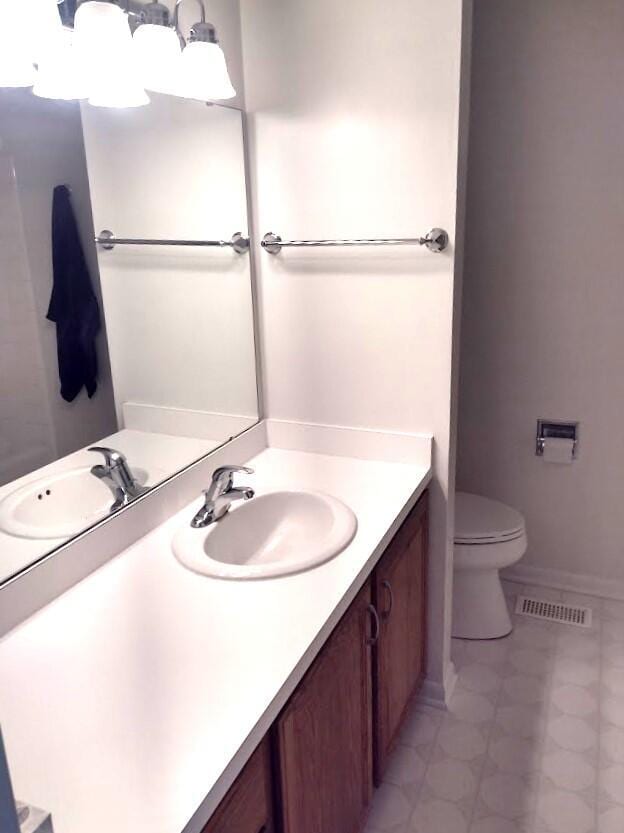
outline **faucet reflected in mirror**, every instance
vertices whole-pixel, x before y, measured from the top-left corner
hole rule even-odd
[[[122,120],[109,110],[37,98],[29,91],[0,89],[0,272],[7,305],[0,329],[0,544],[0,585],[89,527],[128,506],[158,484],[255,424],[258,418],[254,321],[252,298],[243,117],[238,109],[152,92],[150,106],[127,112]],[[96,246],[96,229],[114,228],[119,238],[147,240],[145,246]],[[63,184],[64,212],[55,211],[54,248],[50,236],[54,191]],[[80,334],[89,334],[90,375],[77,377],[85,342]],[[229,241],[228,245],[191,247],[167,245],[177,241]],[[89,285],[93,295],[89,304],[68,304]],[[47,318],[54,284],[54,322]],[[99,310],[100,328],[92,326],[94,308]],[[104,460],[95,462],[91,449],[100,449]],[[232,244],[232,229],[241,231]]]
[[[140,485],[129,466],[126,458],[121,452],[105,447],[91,447],[88,451],[102,454],[105,461],[104,465],[96,465],[91,468],[91,474],[106,482],[111,486],[115,499],[110,509],[111,513],[117,511],[127,505],[132,501],[149,491],[148,487]]]

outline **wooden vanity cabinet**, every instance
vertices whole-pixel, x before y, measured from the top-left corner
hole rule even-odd
[[[379,562],[373,574],[373,602],[379,614],[381,624],[379,638],[374,648],[373,663],[374,780],[377,787],[381,782],[388,758],[411,700],[420,687],[425,672],[426,616],[426,567],[428,528],[428,496],[426,492],[404,522]]]
[[[265,737],[213,815],[202,833],[274,833],[273,815],[271,755],[269,737]]]
[[[371,584],[369,580],[340,622],[273,727],[280,798],[280,833],[356,833],[361,829],[372,794],[372,685],[370,635],[375,626],[371,610]]]
[[[374,782],[379,785],[403,718],[423,678],[425,666],[426,567],[428,518],[428,500],[426,492],[402,525],[359,594],[336,627],[273,726],[202,833],[358,833],[363,828]]]

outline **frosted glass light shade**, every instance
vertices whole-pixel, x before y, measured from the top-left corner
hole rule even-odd
[[[32,62],[24,52],[22,45],[16,33],[9,32],[0,34],[0,87],[10,87],[15,88],[32,86],[36,78],[36,71]]]
[[[35,80],[36,73],[32,51],[25,46],[23,34],[24,30],[24,5],[20,3],[14,3],[6,1],[0,3],[1,19],[0,28],[0,87],[31,87]]]
[[[175,93],[180,70],[181,50],[180,40],[174,29],[159,25],[151,24],[143,24],[137,28],[133,35],[135,56],[142,82],[145,88],[154,91],[164,93]]]
[[[34,95],[44,98],[66,100],[86,98],[89,93],[87,80],[79,70],[75,49],[73,45],[73,33],[68,30],[62,30],[42,55],[39,62],[37,77],[33,90]]]
[[[37,65],[46,54],[53,43],[62,36],[63,29],[58,6],[57,0],[19,0],[19,4],[22,8],[22,13],[25,17],[22,42],[30,51],[32,59]]]
[[[180,96],[202,100],[220,100],[232,98],[237,94],[231,83],[223,51],[218,44],[200,41],[195,41],[188,44],[182,52],[178,90]]]
[[[79,71],[84,75],[89,91],[89,103],[95,106],[118,108],[142,106],[149,103],[149,99],[139,78],[130,30],[126,15],[119,6],[99,0],[89,0],[80,5],[76,11],[74,27],[74,46],[79,65]]]

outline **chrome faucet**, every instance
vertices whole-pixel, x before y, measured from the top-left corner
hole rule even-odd
[[[126,457],[120,452],[114,449],[105,447],[90,447],[89,451],[103,454],[105,461],[104,465],[97,465],[91,468],[91,473],[98,478],[109,481],[115,498],[114,502],[110,509],[111,513],[127,505],[141,495],[149,491],[148,487],[139,485],[128,464]]]
[[[253,469],[247,467],[227,465],[214,470],[210,487],[204,491],[205,499],[204,505],[194,517],[191,522],[192,528],[204,528],[223,517],[229,510],[232,502],[239,500],[248,500],[254,497],[255,491],[250,488],[236,488],[233,484],[233,475],[239,472],[253,475]]]

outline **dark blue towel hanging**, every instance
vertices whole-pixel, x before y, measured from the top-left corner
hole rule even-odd
[[[84,385],[90,398],[95,394],[97,387],[97,359],[95,339],[101,325],[99,305],[93,289],[70,199],[70,191],[66,185],[55,186],[53,197],[52,222],[53,286],[47,317],[57,325],[57,347],[61,396],[68,402],[75,400]]]

